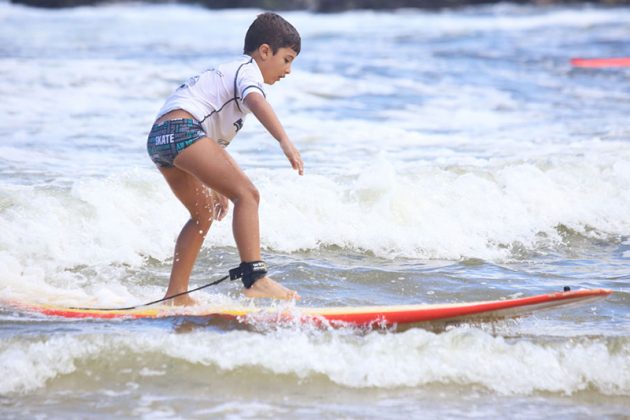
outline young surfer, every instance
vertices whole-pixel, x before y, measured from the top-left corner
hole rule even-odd
[[[255,186],[225,149],[233,138],[242,127],[245,116],[251,112],[277,141],[295,171],[303,176],[303,162],[299,152],[287,135],[270,104],[266,101],[263,83],[271,85],[288,75],[301,47],[301,36],[290,23],[275,13],[263,13],[256,18],[247,31],[244,44],[244,55],[237,60],[220,65],[188,80],[169,97],[159,112],[148,138],[147,148],[150,156],[166,180],[175,195],[189,211],[190,217],[177,238],[170,280],[166,297],[187,291],[191,272],[205,237],[213,220],[223,220],[228,210],[228,200],[233,203],[233,233],[242,264],[230,272],[232,278],[242,278],[245,297],[299,298],[296,292],[288,289],[266,276],[266,265],[261,259],[258,210],[259,194]],[[186,305],[196,303],[185,293],[173,299],[175,305]]]

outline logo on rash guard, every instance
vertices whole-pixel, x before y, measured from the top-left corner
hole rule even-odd
[[[243,119],[241,118],[233,124],[235,127],[237,133],[243,126]]]

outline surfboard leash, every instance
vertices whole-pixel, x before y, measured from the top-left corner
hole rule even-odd
[[[110,308],[100,308],[78,307],[70,307],[70,309],[81,310],[89,310],[112,311],[116,311],[131,310],[152,305],[184,295],[206,288],[212,286],[216,285],[230,278],[230,275],[227,275],[217,280],[212,282],[184,292],[178,293],[174,295],[169,296],[150,302],[143,304],[128,307]]]

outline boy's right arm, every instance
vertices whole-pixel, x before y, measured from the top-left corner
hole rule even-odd
[[[263,95],[256,92],[252,92],[246,96],[244,101],[247,106],[267,130],[280,144],[283,151],[294,169],[298,171],[299,175],[303,175],[304,165],[299,152],[287,135],[283,127],[270,104],[266,100]]]

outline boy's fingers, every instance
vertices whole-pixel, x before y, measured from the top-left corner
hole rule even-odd
[[[298,155],[298,157],[291,161],[293,169],[298,171],[299,173],[299,175],[303,175],[303,163],[300,157]]]
[[[301,158],[300,154],[294,146],[289,149],[285,150],[285,154],[294,170],[298,171],[300,175],[303,175],[303,162]]]

